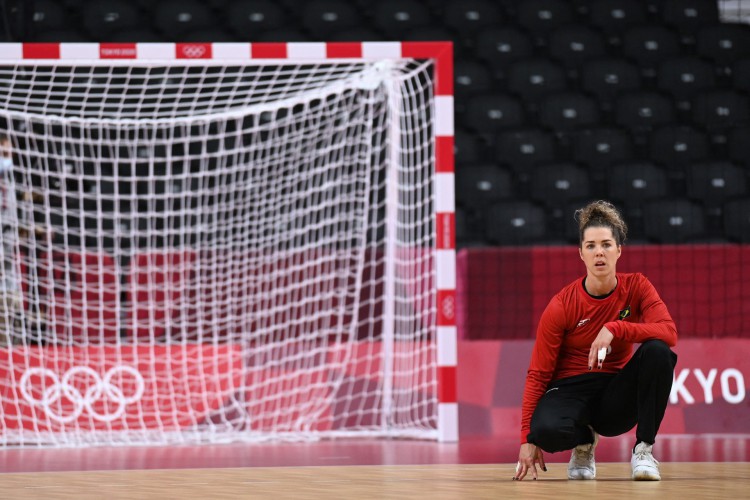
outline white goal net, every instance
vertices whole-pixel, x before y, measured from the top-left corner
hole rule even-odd
[[[2,406],[1,446],[55,446],[252,441],[275,439],[301,440],[345,436],[397,436],[438,439],[438,359],[436,315],[434,61],[429,59],[352,60],[205,61],[0,60],[0,131],[13,155],[2,175],[2,310],[0,318],[0,395]]]

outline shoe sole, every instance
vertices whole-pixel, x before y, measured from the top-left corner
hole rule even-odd
[[[637,473],[634,473],[632,477],[633,480],[638,481],[660,481],[660,476],[647,472],[641,472]]]

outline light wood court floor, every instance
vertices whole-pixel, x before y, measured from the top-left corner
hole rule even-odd
[[[539,481],[511,481],[514,465],[444,465],[352,466],[155,470],[10,473],[0,475],[0,494],[2,498],[87,499],[183,499],[266,498],[295,499],[426,498],[431,500],[456,498],[579,499],[616,500],[621,499],[735,499],[750,498],[750,463],[663,463],[661,482],[635,482],[629,479],[630,468],[628,463],[603,463],[598,465],[598,479],[594,481],[567,481],[565,463],[548,464],[548,473],[542,473]]]

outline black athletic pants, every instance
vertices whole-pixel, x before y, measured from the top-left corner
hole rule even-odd
[[[643,343],[617,375],[593,372],[556,381],[550,384],[546,392],[539,401],[531,420],[528,442],[536,445],[546,452],[557,452],[571,449],[580,444],[591,443],[593,438],[589,425],[599,434],[605,436],[616,436],[627,432],[637,424],[636,439],[653,445],[666,409],[671,389],[677,356],[665,343],[659,340],[651,340]]]

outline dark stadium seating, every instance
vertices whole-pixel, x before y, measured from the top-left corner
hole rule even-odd
[[[486,62],[493,71],[502,76],[505,69],[510,63],[527,58],[533,55],[534,49],[532,38],[527,33],[515,26],[501,26],[497,27],[489,27],[480,31],[475,37],[476,55]]]
[[[591,3],[589,10],[588,22],[592,25],[599,28],[611,37],[621,35],[628,27],[641,24],[645,22],[647,18],[646,4],[639,0],[596,0]]]
[[[697,221],[717,222],[726,240],[741,241],[748,221],[731,213],[746,206],[750,151],[750,25],[721,22],[716,0],[386,0],[375,2],[364,0],[209,0],[136,0],[35,0],[30,31],[23,41],[113,42],[240,41],[454,40],[457,203],[462,212],[458,245],[492,239],[494,244],[522,244],[558,240],[560,233],[550,229],[566,210],[591,198],[610,198],[623,205],[635,220],[636,235],[646,241],[685,242],[718,235]],[[507,239],[488,220],[491,213],[505,216],[528,207],[533,225],[515,227]],[[94,188],[112,193],[125,187],[103,182]],[[476,213],[482,205],[503,200],[494,212]],[[671,206],[672,219],[646,217]],[[570,190],[547,191],[558,176],[559,186],[569,183]],[[18,29],[2,26],[0,32],[10,36]],[[575,242],[575,230],[562,236]],[[86,234],[74,236],[86,245]],[[669,224],[682,218],[690,224]]]
[[[688,125],[676,124],[670,124],[655,129],[650,135],[650,157],[654,161],[676,171],[682,171],[691,163],[707,159],[710,151],[710,144],[708,136],[703,132]]]
[[[432,21],[431,15],[429,9],[423,3],[416,0],[385,0],[376,3],[373,10],[373,21],[374,27],[382,31],[386,37],[397,40],[405,39],[409,32],[415,29],[431,25]]]
[[[707,60],[692,56],[680,56],[663,61],[659,66],[657,72],[657,85],[661,91],[669,93],[679,101],[688,101],[699,91],[713,87],[716,80],[714,67]]]
[[[495,139],[496,148],[495,155],[495,161],[512,169],[518,174],[528,176],[533,170],[534,166],[554,161],[557,156],[557,144],[553,133],[536,128],[513,130],[500,132]]]
[[[618,58],[603,57],[586,61],[582,67],[580,80],[583,89],[597,97],[603,106],[610,108],[616,97],[620,94],[625,92],[640,89],[642,80],[638,66],[624,59]]]
[[[496,204],[489,208],[486,219],[486,234],[490,243],[502,245],[523,245],[543,241],[546,233],[546,217],[543,208],[528,201],[510,201]]]
[[[567,86],[566,77],[562,66],[549,59],[533,58],[516,61],[507,70],[507,85],[509,90],[528,101],[534,102],[545,94],[553,91],[564,90]]]
[[[482,164],[463,167],[456,179],[456,190],[465,206],[474,210],[484,211],[489,205],[513,197],[511,172],[492,164]]]
[[[706,227],[706,217],[700,204],[684,199],[662,199],[645,202],[643,212],[645,236],[651,241],[657,243],[685,243],[697,241],[704,235]]]
[[[600,116],[598,105],[594,99],[581,92],[560,92],[543,97],[540,105],[539,118],[541,124],[559,132],[568,132],[585,128],[594,125],[599,122]]]

